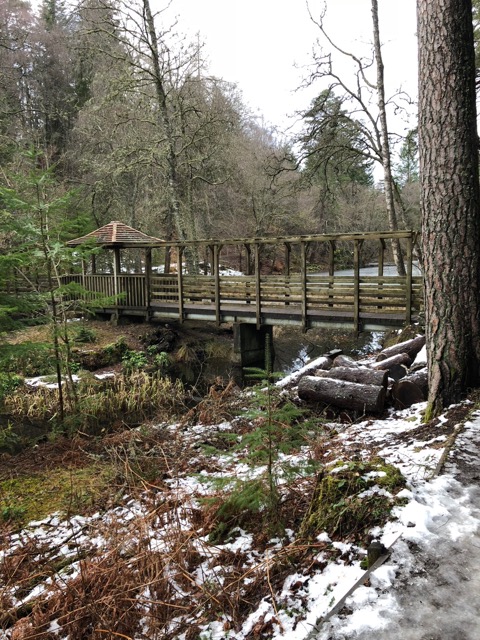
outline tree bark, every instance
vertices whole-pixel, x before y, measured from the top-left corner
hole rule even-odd
[[[475,68],[471,0],[417,0],[419,55],[419,135],[423,261],[425,288],[426,337],[429,376],[429,405],[427,419],[448,405],[459,401],[466,388],[479,384],[480,355],[479,234],[480,199],[479,192],[478,142],[476,123]]]
[[[386,393],[384,386],[377,386],[360,384],[327,378],[321,378],[310,376],[304,376],[300,381],[298,387],[298,394],[301,399],[318,402],[346,409],[357,410],[367,413],[378,413],[383,411]]]

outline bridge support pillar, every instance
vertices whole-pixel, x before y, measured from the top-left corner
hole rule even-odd
[[[233,327],[234,339],[234,352],[233,356],[234,376],[238,383],[243,383],[243,367],[256,367],[262,369],[268,368],[273,371],[274,354],[273,335],[273,326],[262,325],[257,329],[256,324],[240,323],[234,323]]]

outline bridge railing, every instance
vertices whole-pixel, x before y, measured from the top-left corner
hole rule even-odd
[[[171,244],[180,266],[190,247],[211,257],[204,266],[210,271],[209,275],[190,275],[180,268],[177,274],[156,275],[151,278],[151,304],[177,307],[179,320],[188,317],[188,308],[214,305],[216,322],[221,322],[227,307],[249,305],[254,306],[257,325],[261,325],[266,308],[289,307],[300,316],[300,322],[305,328],[314,310],[329,309],[352,314],[354,328],[358,330],[362,314],[373,313],[378,315],[402,317],[406,323],[410,323],[412,314],[421,307],[421,279],[413,277],[413,252],[418,233],[410,231],[361,233],[225,240],[209,240]],[[392,242],[401,243],[404,252],[406,273],[403,277],[386,275],[386,260]],[[245,275],[223,275],[220,265],[221,255],[231,262],[235,256]],[[361,268],[364,262],[377,259],[377,276],[363,275]],[[352,267],[352,275],[341,275],[336,273],[339,261]],[[327,269],[326,275],[314,271],[315,259]]]
[[[360,324],[362,314],[382,314],[386,316],[404,316],[406,322],[410,322],[411,314],[420,310],[422,303],[422,278],[412,276],[410,296],[411,303],[408,309],[409,285],[406,276],[363,276],[358,279],[353,276],[335,276],[309,274],[303,279],[301,273],[288,276],[277,275],[253,276],[219,276],[217,285],[214,276],[182,276],[182,299],[179,295],[178,279],[171,276],[156,276],[152,281],[152,303],[175,306],[183,317],[186,308],[219,305],[219,315],[230,307],[255,306],[259,324],[267,310],[288,306],[292,312],[297,308],[299,316],[305,316],[305,323],[310,313],[326,310],[352,314],[352,322]]]

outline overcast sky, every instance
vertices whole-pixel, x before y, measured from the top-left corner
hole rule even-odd
[[[249,107],[268,123],[283,129],[293,122],[287,117],[297,110],[307,107],[310,101],[322,89],[319,85],[306,92],[296,91],[306,74],[305,66],[311,59],[311,52],[318,35],[318,28],[310,21],[306,0],[172,0],[171,13],[178,16],[180,30],[194,36],[198,31],[205,44],[204,54],[208,58],[210,73],[238,84]],[[390,94],[401,86],[415,97],[417,88],[417,68],[415,0],[379,0],[379,13],[387,89]],[[370,51],[372,38],[371,0],[327,0],[326,24],[332,39],[345,49],[356,54]],[[318,16],[324,4],[324,0],[310,0],[309,4],[312,16]],[[413,125],[396,119],[395,126],[400,134]]]

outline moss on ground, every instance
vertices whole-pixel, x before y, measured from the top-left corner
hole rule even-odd
[[[301,534],[312,538],[325,530],[332,539],[354,539],[359,540],[366,536],[373,527],[383,525],[388,518],[395,503],[395,494],[405,486],[405,480],[400,471],[380,458],[376,458],[370,461],[354,461],[338,463],[334,468],[319,474],[311,503],[301,527]]]
[[[55,512],[59,512],[65,515],[84,513],[108,497],[115,470],[109,465],[96,463],[80,468],[57,468],[47,471],[0,481],[0,519],[4,521],[13,521],[19,525],[35,520],[41,519]]]

